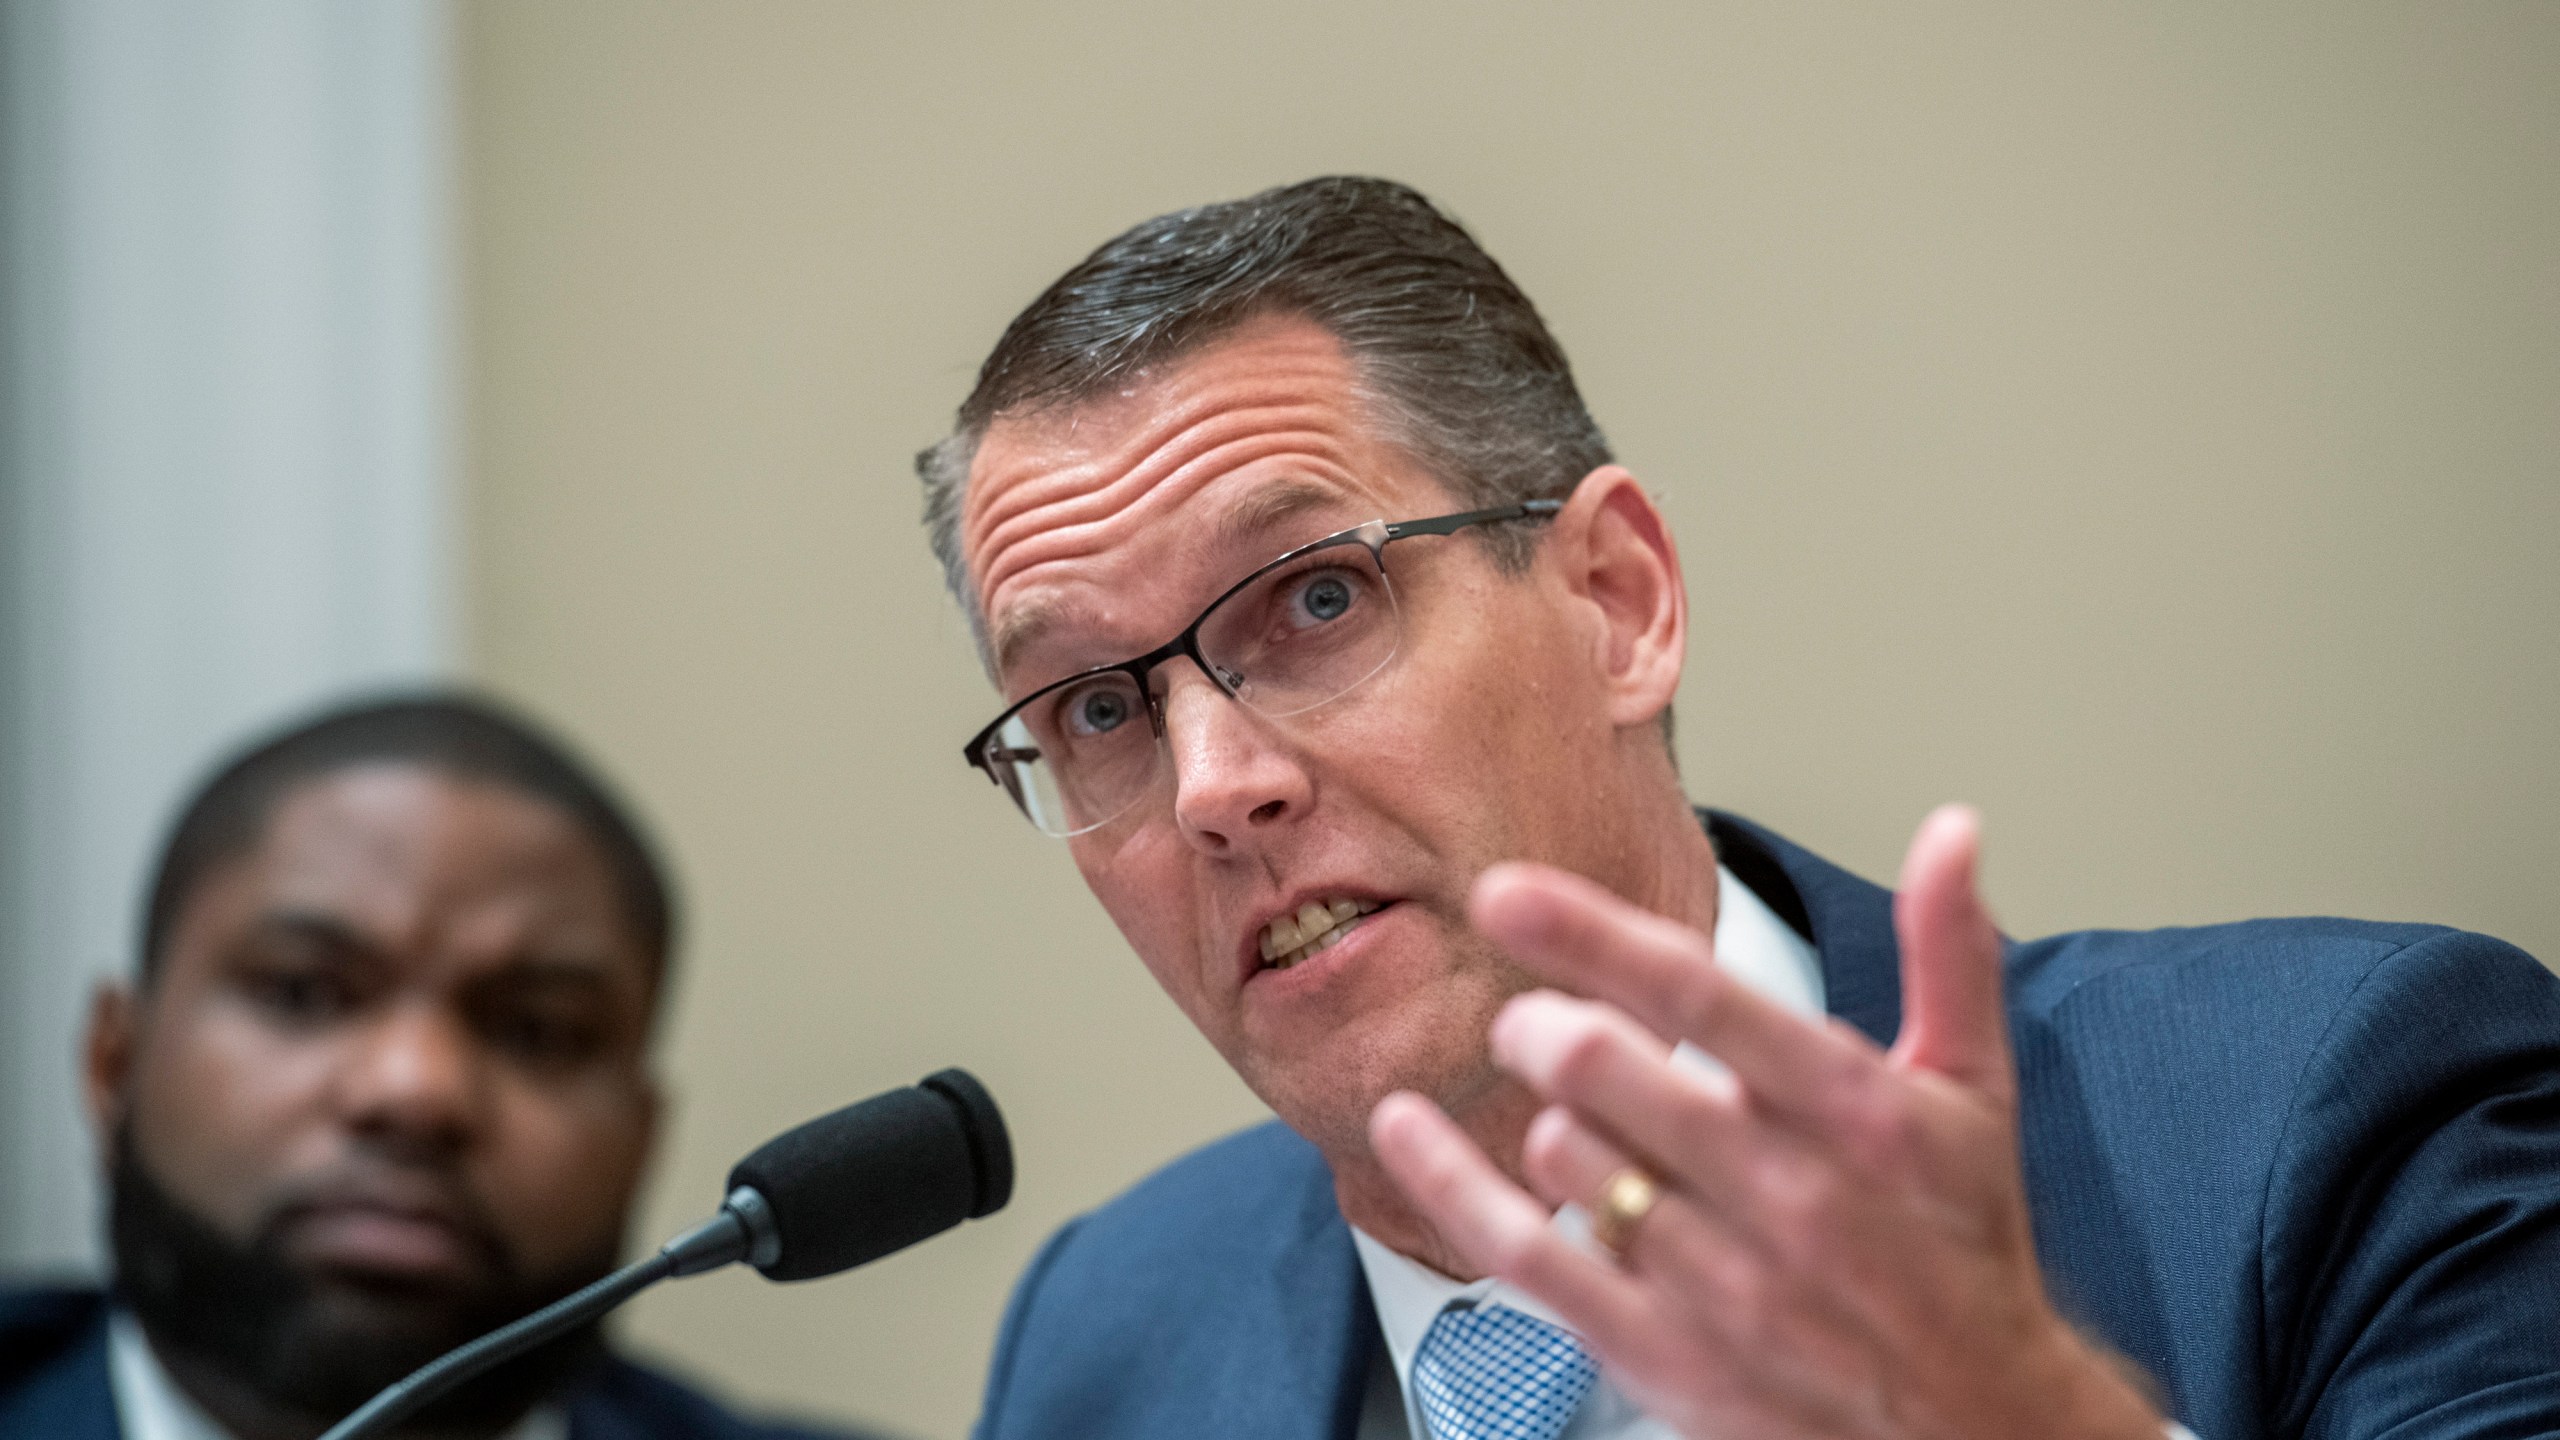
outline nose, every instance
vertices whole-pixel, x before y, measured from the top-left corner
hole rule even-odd
[[[1308,807],[1313,783],[1299,758],[1248,708],[1228,697],[1195,669],[1185,666],[1173,670],[1163,702],[1164,734],[1175,791],[1174,814],[1185,841],[1204,854],[1222,857],[1271,833]]]
[[[467,1146],[477,1126],[481,1078],[478,1051],[465,1020],[428,1001],[396,1004],[349,1037],[350,1050],[339,1072],[336,1098],[341,1124],[370,1142],[406,1160],[433,1163],[450,1157]]]

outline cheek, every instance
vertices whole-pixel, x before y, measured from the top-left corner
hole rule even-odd
[[[647,1101],[634,1081],[601,1077],[548,1085],[512,1076],[498,1082],[489,1142],[482,1154],[478,1189],[518,1248],[521,1261],[531,1269],[547,1269],[618,1239],[647,1155]]]
[[[1499,593],[1516,602],[1499,610],[1507,618],[1501,626],[1476,626],[1464,648],[1453,647],[1449,694],[1464,696],[1471,726],[1482,739],[1515,750],[1526,748],[1554,757],[1574,753],[1569,747],[1598,715],[1598,688],[1574,637],[1564,631],[1551,607],[1525,603],[1529,596],[1506,589]]]
[[[1104,829],[1112,838],[1079,837],[1071,842],[1080,873],[1122,935],[1167,995],[1203,1029],[1213,1029],[1206,1007],[1201,931],[1206,922],[1195,902],[1192,859],[1169,818],[1152,817],[1142,824],[1119,823]]]
[[[1609,723],[1578,641],[1525,583],[1496,581],[1474,598],[1491,622],[1469,624],[1411,659],[1392,705],[1379,707],[1405,720],[1380,735],[1380,747],[1398,757],[1390,772],[1430,778],[1412,796],[1416,803],[1447,810],[1501,851],[1495,858],[1543,855],[1542,835],[1594,800],[1607,781],[1588,759],[1610,753]]]
[[[1445,860],[1485,864],[1509,856],[1518,830],[1505,797],[1541,784],[1555,765],[1562,738],[1544,698],[1546,687],[1534,669],[1505,667],[1498,657],[1448,647],[1412,657],[1380,680],[1365,702],[1311,715],[1325,760],[1314,768],[1323,811],[1356,825],[1391,824]],[[1480,670],[1478,661],[1491,662],[1491,674]]]
[[[130,1124],[142,1159],[171,1192],[233,1235],[245,1235],[264,1216],[279,1186],[328,1163],[335,1135],[326,1099],[337,1059],[324,1041],[288,1039],[239,1015],[219,1009],[162,1027],[161,1043],[148,1043],[134,1077]]]

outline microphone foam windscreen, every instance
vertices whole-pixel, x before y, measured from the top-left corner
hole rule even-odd
[[[1011,1157],[1000,1117],[987,1135],[976,1101],[991,1118],[994,1103],[966,1072],[944,1070],[919,1087],[896,1089],[809,1121],[761,1146],[731,1170],[728,1187],[750,1186],[763,1195],[774,1215],[781,1253],[761,1271],[776,1281],[817,1278],[877,1259],[996,1208],[1011,1188]],[[992,1204],[986,1204],[992,1181],[1002,1185]]]
[[[919,1086],[943,1096],[958,1108],[973,1151],[977,1183],[968,1219],[982,1218],[1002,1208],[1009,1200],[1015,1177],[1008,1130],[990,1093],[968,1072],[955,1066],[925,1077]]]

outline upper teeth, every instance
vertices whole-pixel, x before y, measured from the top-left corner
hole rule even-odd
[[[1284,915],[1270,922],[1260,935],[1260,953],[1264,960],[1285,968],[1315,951],[1337,942],[1350,927],[1349,923],[1379,908],[1378,904],[1346,898],[1310,902],[1301,906],[1294,914]]]

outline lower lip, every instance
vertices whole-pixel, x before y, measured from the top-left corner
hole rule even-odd
[[[292,1227],[291,1247],[304,1262],[326,1268],[408,1279],[427,1279],[468,1275],[477,1269],[475,1250],[457,1229],[443,1222],[374,1209],[352,1208],[314,1211],[299,1219]]]
[[[1284,970],[1265,964],[1255,971],[1252,980],[1294,984],[1304,976],[1311,981],[1346,964],[1367,948],[1376,925],[1397,907],[1391,902],[1359,918],[1332,946],[1320,949]]]

